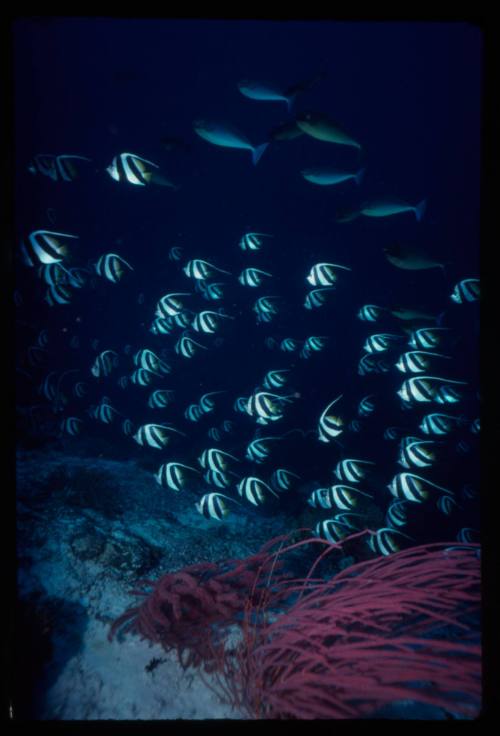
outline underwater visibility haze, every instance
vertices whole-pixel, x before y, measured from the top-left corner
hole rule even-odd
[[[479,232],[482,32],[468,23],[28,18],[13,23],[15,204],[16,436],[18,633],[13,650],[11,713],[14,720],[148,720],[228,718],[337,718],[472,719],[481,711],[480,536]]]

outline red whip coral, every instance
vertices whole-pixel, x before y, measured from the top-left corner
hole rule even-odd
[[[262,547],[259,552],[242,560],[234,559],[225,560],[221,563],[200,563],[186,567],[179,571],[166,573],[156,582],[147,579],[138,581],[137,586],[131,593],[145,598],[140,604],[131,608],[115,620],[108,635],[110,641],[119,628],[127,624],[129,630],[137,632],[150,641],[160,643],[167,651],[173,649],[177,651],[179,660],[184,667],[202,664],[208,672],[213,668],[221,651],[221,640],[224,630],[242,617],[245,606],[258,600],[260,587],[265,583],[258,581],[258,576],[272,568],[277,571],[274,558],[268,554],[269,547],[277,542],[275,538]]]
[[[313,568],[307,578],[283,583],[289,592],[299,592],[298,599],[272,622],[259,626],[254,625],[254,617],[248,616],[244,623],[244,638],[235,655],[228,652],[222,663],[224,690],[233,703],[255,717],[276,718],[356,718],[368,716],[383,706],[406,698],[471,716],[478,715],[481,693],[481,647],[469,621],[478,618],[480,597],[480,568],[477,545],[469,544],[452,547],[448,544],[433,544],[412,548],[384,557],[355,564],[326,581],[312,579]],[[261,611],[273,603],[273,593],[257,604]],[[320,557],[343,545],[331,545]],[[301,542],[284,549],[282,553],[308,542]],[[373,533],[366,530],[348,539]]]
[[[481,650],[477,631],[480,599],[479,545],[470,544],[452,545],[443,543],[418,546],[391,555],[354,564],[328,579],[312,576],[323,559],[349,545],[357,545],[371,531],[365,530],[332,545],[319,538],[302,540],[283,548],[285,537],[273,539],[256,554],[241,560],[198,564],[164,575],[158,582],[140,581],[151,590],[135,590],[144,600],[115,621],[109,635],[128,622],[143,636],[177,652],[182,665],[201,664],[216,674],[219,694],[253,718],[358,718],[372,715],[380,708],[400,700],[409,699],[473,717],[479,713],[481,694]],[[308,545],[324,546],[305,578],[293,578],[282,570],[286,554]],[[238,623],[243,634],[236,646],[225,643],[223,636],[229,625]]]

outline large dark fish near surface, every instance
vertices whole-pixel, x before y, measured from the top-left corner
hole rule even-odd
[[[342,145],[352,146],[361,151],[362,145],[355,140],[336,123],[322,113],[306,112],[296,117],[296,123],[301,131],[314,138],[327,142]]]
[[[169,152],[178,151],[183,153],[187,153],[191,151],[191,147],[182,139],[177,137],[171,136],[164,136],[160,141],[163,149]]]
[[[271,140],[276,141],[292,140],[304,134],[302,130],[298,126],[295,120],[288,121],[277,126],[272,129],[269,136]]]
[[[421,270],[434,268],[438,267],[444,269],[444,264],[433,259],[422,251],[411,246],[403,246],[399,244],[394,244],[384,248],[384,252],[387,260],[393,265],[404,270]]]
[[[437,317],[428,313],[426,313],[416,309],[401,307],[402,306],[397,306],[389,309],[390,314],[398,319],[403,320],[407,320],[411,321],[416,320],[435,321]]]

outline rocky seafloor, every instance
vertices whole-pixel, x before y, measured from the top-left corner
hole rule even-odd
[[[197,719],[246,717],[224,704],[206,684],[211,677],[192,668],[182,669],[175,654],[131,634],[107,639],[111,623],[137,600],[130,593],[137,578],[158,578],[165,572],[198,562],[245,556],[256,551],[264,542],[284,530],[283,519],[266,519],[234,515],[223,524],[203,518],[193,506],[199,494],[169,492],[157,484],[153,473],[139,466],[135,460],[113,460],[46,449],[17,452],[16,471],[17,499],[17,607],[15,613],[16,644],[13,649],[11,681],[13,717],[46,720],[128,719]]]

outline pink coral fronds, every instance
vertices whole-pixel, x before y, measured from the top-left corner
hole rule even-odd
[[[216,666],[216,659],[221,650],[220,641],[225,629],[242,618],[245,606],[255,599],[263,582],[257,583],[258,575],[273,569],[276,575],[277,570],[273,556],[268,554],[268,548],[278,540],[272,540],[257,553],[241,560],[235,559],[226,560],[221,563],[200,563],[186,567],[179,571],[167,573],[155,582],[150,580],[140,580],[132,593],[143,598],[140,604],[131,608],[114,621],[107,638],[111,640],[117,631],[126,625],[128,629],[139,633],[142,637],[161,644],[165,650],[176,650],[182,666],[203,664],[207,672]]]
[[[481,695],[481,647],[470,623],[471,617],[478,619],[480,600],[480,568],[477,545],[467,544],[450,550],[450,544],[433,544],[411,548],[385,557],[354,564],[327,581],[308,578],[286,582],[286,588],[301,592],[297,601],[264,626],[256,627],[250,615],[245,622],[243,641],[235,653],[227,653],[222,667],[225,686],[233,703],[254,717],[277,718],[356,718],[369,716],[385,705],[407,699],[440,707],[469,716],[478,715]],[[262,599],[257,605],[264,609],[273,598]],[[327,549],[323,556],[339,547],[335,545]],[[298,546],[290,545],[283,553]]]

